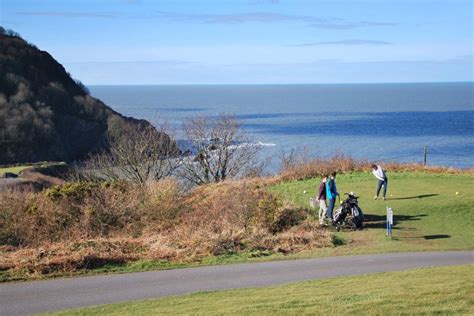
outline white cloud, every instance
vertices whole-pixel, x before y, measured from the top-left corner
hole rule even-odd
[[[238,24],[254,22],[263,23],[274,23],[278,22],[291,21],[309,23],[308,26],[317,28],[336,29],[350,29],[364,27],[370,27],[393,26],[397,25],[397,23],[381,21],[355,21],[338,18],[324,18],[313,16],[284,14],[268,12],[259,12],[237,13],[226,14],[192,13],[182,13],[158,11],[156,13],[162,18],[170,20],[181,21],[195,21],[203,23],[218,24]]]
[[[329,45],[391,45],[391,43],[386,41],[376,40],[351,39],[353,40],[347,40],[327,41],[313,42],[289,45],[287,46],[296,47],[316,46]]]

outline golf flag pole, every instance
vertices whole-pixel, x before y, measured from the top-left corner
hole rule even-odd
[[[393,210],[389,207],[387,207],[386,222],[386,233],[387,237],[391,237],[392,235],[393,216]]]
[[[392,233],[393,219],[393,211],[390,207],[390,234],[392,237]]]

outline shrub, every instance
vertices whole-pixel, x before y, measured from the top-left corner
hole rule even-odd
[[[327,159],[321,159],[323,158],[296,160],[296,162],[287,161],[283,161],[283,167],[276,181],[300,180],[327,175],[334,171],[341,173],[356,171],[371,171],[371,167],[372,163],[364,160],[357,160],[345,155],[337,155]],[[407,171],[433,172],[436,173],[472,173],[474,168],[468,169],[460,169],[436,166],[423,166],[422,164],[412,163],[394,163],[388,162],[382,164],[385,170],[394,172]]]
[[[280,232],[297,225],[307,218],[308,214],[306,210],[301,209],[289,208],[284,208],[279,210],[276,215],[277,215],[270,228],[273,233]]]
[[[145,228],[166,226],[177,217],[180,206],[179,200],[180,192],[175,181],[167,180],[144,187],[131,185],[125,182],[105,182],[100,184],[87,182],[67,183],[61,186],[55,186],[43,192],[30,192],[8,191],[0,192],[0,244],[18,246],[36,246],[45,242],[103,237],[113,235],[138,236],[142,234]]]
[[[46,241],[58,241],[69,228],[69,226],[74,220],[70,213],[60,208],[57,208],[53,202],[40,194],[29,192],[19,192],[2,192],[0,195],[0,209],[2,210],[0,217],[0,242],[2,245],[23,246],[34,246]]]
[[[0,267],[14,271],[24,269],[28,275],[62,272],[95,267],[108,263],[122,263],[140,259],[179,261],[195,261],[206,257],[248,251],[281,252],[286,253],[330,244],[327,231],[305,221],[307,214],[305,210],[296,209],[287,204],[280,195],[269,192],[265,189],[265,181],[251,180],[204,185],[184,194],[176,181],[171,178],[141,186],[121,181],[96,183],[76,182],[54,187],[44,192],[0,192],[0,244],[1,250]]]
[[[271,231],[274,231],[273,227],[277,219],[277,214],[279,210],[283,207],[283,203],[282,199],[280,195],[272,194],[264,194],[259,200],[257,206],[257,212],[255,218],[258,222],[260,222],[263,226]]]
[[[45,191],[45,196],[49,198],[53,201],[58,201],[65,200],[68,202],[82,203],[85,197],[91,194],[92,190],[96,189],[97,185],[93,183],[87,182],[73,182],[71,183],[67,183],[63,185],[57,185]]]
[[[327,175],[334,171],[341,173],[353,171],[359,171],[370,168],[370,163],[363,161],[359,161],[347,156],[340,154],[327,159],[317,158],[318,159],[306,160],[301,163],[291,164],[293,163],[286,163],[286,167],[282,169],[280,176],[280,180],[300,180]]]

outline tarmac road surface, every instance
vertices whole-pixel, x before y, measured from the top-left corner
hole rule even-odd
[[[41,312],[53,311],[104,304],[186,294],[201,291],[208,291],[239,288],[270,286],[308,280],[313,280],[341,276],[405,270],[412,268],[468,264],[474,263],[474,251],[448,251],[444,252],[420,252],[329,257],[321,258],[210,266],[171,270],[95,276],[0,284],[0,315],[22,315]]]

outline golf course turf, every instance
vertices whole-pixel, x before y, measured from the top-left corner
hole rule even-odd
[[[474,186],[474,174],[431,173],[415,172],[389,173],[387,200],[378,199],[374,200],[376,185],[376,179],[369,173],[357,173],[341,174],[336,177],[337,187],[343,200],[345,192],[354,192],[359,197],[359,205],[365,213],[364,230],[354,231],[347,230],[334,235],[341,246],[329,249],[316,250],[315,253],[340,254],[349,254],[383,252],[474,249],[474,195],[472,194]],[[302,207],[309,207],[309,198],[316,195],[320,179],[309,179],[311,180],[283,182],[270,189],[281,193],[285,198]],[[386,206],[393,208],[394,217],[393,238],[386,238],[385,233]],[[317,207],[314,213],[317,218]]]

